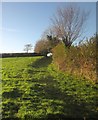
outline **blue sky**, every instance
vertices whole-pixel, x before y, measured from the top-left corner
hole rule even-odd
[[[42,2],[3,2],[2,5],[2,28],[1,27],[0,30],[2,29],[2,43],[2,47],[0,47],[0,52],[23,52],[24,46],[26,44],[30,43],[33,45],[33,49],[35,44],[40,38],[41,38],[41,36],[46,29],[50,26],[51,22],[50,18],[55,14],[57,8],[60,7],[68,5],[67,1],[62,3],[58,2],[46,2],[48,3]],[[86,27],[86,31],[84,34],[85,37],[88,37],[93,36],[96,30],[96,4],[95,2],[89,3],[91,2],[84,2],[86,3],[80,2],[78,3],[74,3],[82,9],[89,10],[91,10],[91,13],[88,21]]]

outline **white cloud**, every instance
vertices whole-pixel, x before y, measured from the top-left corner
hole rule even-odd
[[[10,28],[0,28],[0,31],[5,32],[3,31],[12,32],[20,32],[16,29]]]

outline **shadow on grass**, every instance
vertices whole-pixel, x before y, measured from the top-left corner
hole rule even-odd
[[[76,101],[76,97],[78,96],[70,95],[64,91],[64,92],[58,87],[60,86],[58,82],[51,76],[45,76],[47,77],[42,77],[38,82],[33,84],[30,88],[30,94],[29,94],[27,99],[25,95],[25,99],[22,100],[26,101],[30,100],[32,104],[31,106],[36,109],[36,112],[38,112],[40,108],[38,108],[39,104],[41,106],[41,110],[44,111],[44,109],[46,109],[45,114],[45,116],[41,116],[38,118],[36,118],[31,114],[26,113],[24,116],[24,120],[97,120],[97,113],[90,108],[88,104],[88,103],[81,101],[82,102]],[[13,118],[13,116],[15,113],[17,114],[19,108],[13,103],[8,103],[8,105],[6,104],[4,105],[8,106],[6,111],[5,112],[9,110],[11,112],[12,118],[11,117],[6,119],[6,118],[1,120],[22,120],[18,118]],[[54,110],[53,113],[47,113],[47,109],[50,107]],[[44,99],[46,104],[47,102],[47,104],[42,106],[41,102],[45,103],[43,101]],[[58,107],[62,107],[61,111],[60,109],[59,112],[60,113],[55,113],[58,112]],[[51,103],[48,104],[48,102],[49,102]],[[59,102],[62,101],[64,102]],[[13,110],[15,109],[16,111]],[[15,91],[17,91],[16,89]],[[28,110],[30,110],[29,108]],[[43,85],[44,84],[46,85]],[[35,96],[37,97],[34,97]]]
[[[32,67],[36,68],[47,67],[50,63],[51,65],[52,59],[51,57],[42,57],[42,58],[35,61],[32,65]]]
[[[25,115],[25,120],[28,120],[29,117],[29,120],[85,120],[82,118],[77,118],[67,117],[63,114],[58,113],[56,114],[47,114],[46,117],[40,118],[33,118],[33,117],[29,115]],[[90,119],[85,119],[88,120]]]
[[[46,78],[42,77],[41,80],[38,81],[39,84],[37,86],[30,88],[34,90],[34,89],[37,90],[37,93],[41,92],[40,93],[40,98],[39,102],[41,103],[42,99],[46,99],[46,100],[48,104],[48,100],[52,100],[50,104],[50,107],[54,109],[54,111],[58,111],[56,110],[60,107],[62,107],[62,110],[58,112],[61,112],[57,114],[51,113],[53,114],[47,114],[45,118],[39,119],[33,119],[36,120],[67,120],[65,119],[69,120],[69,119],[73,120],[78,120],[76,119],[82,120],[86,119],[87,120],[97,120],[97,115],[96,111],[93,111],[92,106],[87,103],[85,102],[87,101],[79,101],[77,100],[77,96],[71,95],[70,95],[64,91],[64,92],[60,90],[59,85],[55,79],[51,76],[47,76]],[[40,86],[40,82],[42,85],[43,83],[47,85],[44,86]],[[41,95],[42,91],[44,91],[43,95],[42,93]],[[62,103],[58,101],[63,101]],[[38,102],[37,100],[36,102]],[[70,118],[68,119],[66,118]]]
[[[6,99],[10,98],[15,99],[22,96],[22,94],[17,88],[13,88],[13,90],[8,92],[3,92],[2,97],[4,98],[8,98]]]
[[[22,120],[20,118],[16,117],[9,117],[5,118],[0,119],[2,120]]]

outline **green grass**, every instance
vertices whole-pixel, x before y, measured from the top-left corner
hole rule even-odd
[[[23,58],[21,57],[19,58],[3,58],[2,61],[2,94],[2,120],[63,120],[71,118],[77,120],[77,118],[82,119],[86,118],[86,120],[92,120],[97,119],[98,113],[98,85],[93,84],[93,83],[88,81],[83,78],[78,78],[75,76],[68,75],[58,71],[53,67],[51,58],[35,57],[27,57]]]

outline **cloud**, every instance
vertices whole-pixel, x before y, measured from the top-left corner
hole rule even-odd
[[[0,28],[0,31],[4,32],[2,31],[13,32],[20,32],[16,29],[8,28]]]

